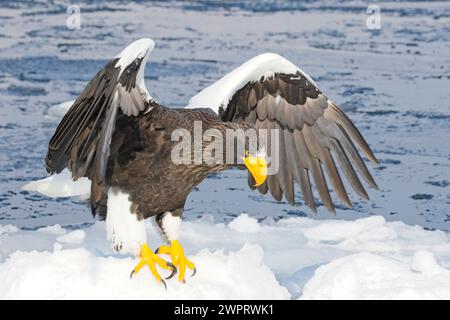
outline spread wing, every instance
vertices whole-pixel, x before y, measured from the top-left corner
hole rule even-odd
[[[251,59],[191,99],[188,108],[208,106],[216,112],[223,121],[231,121],[242,120],[253,123],[257,129],[279,129],[279,169],[277,173],[268,176],[266,182],[257,188],[263,195],[269,191],[276,200],[281,201],[283,194],[291,204],[295,204],[294,189],[294,181],[299,185],[305,202],[315,212],[316,204],[311,186],[313,182],[324,205],[331,211],[336,211],[330,195],[328,181],[341,201],[349,207],[351,203],[341,177],[342,172],[354,190],[361,196],[368,200],[368,196],[357,174],[363,177],[370,186],[378,188],[359,153],[355,143],[374,164],[379,163],[364,138],[352,122],[340,108],[323,94],[312,79],[289,61],[279,55],[268,53]],[[249,186],[254,189],[254,181],[249,173]],[[268,155],[272,151],[268,143]]]
[[[70,170],[74,179],[85,176],[99,184],[103,181],[105,174],[107,161],[109,156],[111,138],[115,128],[116,122],[119,116],[136,116],[141,112],[147,112],[151,107],[151,98],[144,84],[143,77],[145,64],[154,45],[153,41],[149,39],[141,39],[134,42],[126,48],[117,56],[106,64],[87,85],[63,118],[50,141],[47,155],[45,160],[47,172],[52,173],[59,173],[67,166]]]

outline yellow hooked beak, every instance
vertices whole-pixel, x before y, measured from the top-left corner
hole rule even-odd
[[[267,163],[264,156],[262,155],[256,155],[254,156],[252,155],[247,151],[246,150],[245,155],[242,159],[245,165],[248,169],[252,175],[256,183],[255,186],[259,186],[264,183],[267,177]]]

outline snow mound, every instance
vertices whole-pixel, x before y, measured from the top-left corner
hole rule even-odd
[[[318,220],[302,217],[283,219],[276,221],[269,219],[259,222],[246,214],[241,214],[228,224],[215,223],[212,216],[206,215],[196,221],[183,221],[179,238],[187,255],[197,265],[197,274],[193,277],[188,277],[185,285],[179,284],[175,278],[167,281],[168,291],[157,284],[147,269],[140,272],[133,280],[129,280],[130,271],[138,263],[136,258],[115,254],[106,238],[105,222],[97,222],[86,228],[71,231],[59,225],[49,226],[33,231],[26,231],[10,225],[0,226],[0,298],[40,298],[44,299],[87,298],[191,299],[413,299],[450,298],[450,243],[448,235],[441,231],[429,231],[417,226],[410,226],[400,222],[386,222],[383,217],[377,216],[350,221]],[[150,220],[146,222],[148,244],[153,250],[163,243]]]
[[[148,270],[144,269],[130,280],[129,273],[138,261],[130,258],[99,257],[82,248],[62,250],[57,245],[53,252],[15,252],[4,264],[0,265],[0,273],[3,279],[0,283],[0,299],[93,299],[97,298],[108,299],[248,299],[256,298],[275,299],[288,299],[290,296],[287,290],[279,285],[270,269],[262,263],[263,252],[260,247],[253,245],[244,245],[239,251],[226,254],[220,251],[212,253],[206,249],[189,258],[196,263],[198,268],[198,273],[185,284],[181,284],[176,281],[167,281],[167,292],[161,285],[156,282]]]
[[[0,225],[0,235],[12,233],[17,232],[19,230],[16,226],[10,225]]]
[[[230,228],[238,232],[249,233],[254,233],[259,232],[261,228],[257,221],[257,219],[249,217],[246,213],[240,215],[230,222],[228,225]]]
[[[56,242],[57,241],[61,243],[74,244],[81,244],[84,240],[85,236],[85,232],[82,230],[76,230],[71,232],[60,236],[56,238]]]
[[[72,179],[71,174],[66,168],[60,173],[40,180],[29,182],[21,188],[28,191],[38,192],[44,195],[51,197],[62,197],[79,196],[85,198],[89,197],[90,193],[90,180],[83,177],[74,182]]]
[[[63,117],[74,103],[76,101],[74,100],[70,100],[72,101],[68,101],[55,105],[52,106],[48,109],[47,114],[50,117],[58,118],[59,119]]]
[[[317,269],[314,276],[306,285],[304,289],[302,299],[450,299],[450,271],[438,265],[432,254],[428,252],[417,252],[414,256],[412,265],[369,253],[360,253],[341,258]]]

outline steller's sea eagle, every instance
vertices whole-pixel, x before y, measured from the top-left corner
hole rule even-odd
[[[324,207],[334,212],[334,207],[325,176],[339,198],[346,206],[352,206],[338,171],[342,171],[355,191],[364,198],[368,196],[354,168],[371,187],[378,188],[355,145],[374,163],[378,162],[365,140],[351,121],[335,103],[326,97],[311,78],[288,60],[276,54],[266,53],[254,57],[192,98],[185,109],[168,108],[153,99],[144,85],[144,67],[154,44],[151,39],[141,39],[132,43],[103,67],[87,85],[63,118],[50,141],[45,163],[48,173],[59,173],[68,167],[74,180],[87,176],[91,183],[90,202],[93,214],[106,219],[107,231],[115,250],[139,255],[141,260],[131,273],[137,273],[144,265],[148,266],[158,281],[165,284],[155,266],[172,271],[171,277],[178,271],[178,281],[184,281],[186,269],[196,270],[194,264],[186,258],[177,237],[185,202],[191,191],[210,174],[235,166],[248,169],[249,186],[265,195],[268,191],[278,202],[284,198],[294,205],[294,180],[299,186],[306,204],[315,212],[316,206],[311,186],[313,180]],[[180,163],[173,160],[173,151],[179,142],[173,140],[173,133],[180,129],[194,134],[196,121],[201,123],[201,134],[213,131],[222,135],[228,130],[252,129],[261,132],[277,131],[275,143],[269,139],[260,142],[256,153],[243,152],[235,155],[232,162],[189,161]],[[147,246],[144,219],[153,217],[166,243],[154,252]],[[277,171],[269,173],[267,156],[274,152],[277,144]],[[236,137],[236,144],[247,148],[249,141],[244,138]],[[170,254],[172,261],[168,263],[157,254]],[[188,144],[188,151],[195,149],[195,144]],[[201,146],[201,152],[208,147]]]

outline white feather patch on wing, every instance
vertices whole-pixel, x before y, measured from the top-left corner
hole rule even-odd
[[[142,57],[148,58],[148,54],[152,51],[155,45],[154,40],[147,38],[143,38],[138,40],[137,40],[132,43],[122,50],[115,58],[119,58],[115,66],[116,67],[120,67],[122,72],[124,68],[134,61],[137,58],[144,58]],[[145,66],[146,59],[142,62]],[[120,73],[119,76],[120,78]]]
[[[144,76],[145,66],[150,54],[153,49],[155,45],[154,40],[147,38],[143,38],[133,42],[120,52],[115,58],[119,58],[115,66],[120,68],[119,78],[122,73],[128,65],[129,65],[137,58],[143,58],[143,61],[142,61],[136,77],[136,85],[143,97],[143,98],[147,100],[152,99],[145,86],[144,80]]]
[[[136,213],[131,212],[132,203],[129,199],[129,195],[115,188],[110,188],[108,192],[106,227],[108,240],[111,240],[113,249],[121,253],[130,253],[139,256],[141,246],[147,242],[147,237],[144,219],[139,220]]]
[[[300,71],[312,84],[316,85],[314,81],[305,73],[295,65],[280,55],[273,53],[264,53],[253,58],[244,63],[220,79],[210,86],[206,88],[190,99],[189,103],[185,108],[210,108],[218,115],[220,105],[225,109],[233,96],[236,92],[249,82],[256,82],[262,77],[267,78],[277,73],[294,74]]]

